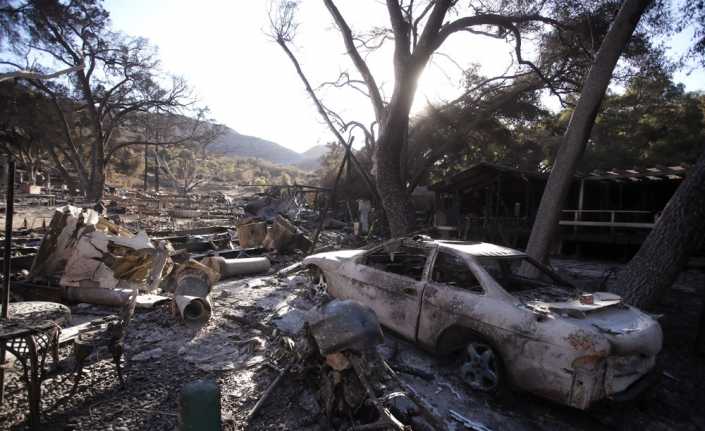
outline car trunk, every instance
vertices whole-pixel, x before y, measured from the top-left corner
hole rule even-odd
[[[656,355],[662,348],[662,334],[660,326],[653,318],[635,308],[624,304],[619,296],[605,292],[594,292],[587,301],[580,301],[580,295],[558,287],[545,287],[515,294],[532,309],[554,314],[589,332],[598,332],[610,342],[610,352],[605,362],[604,383],[602,388],[607,397],[624,391],[646,374],[654,367]]]

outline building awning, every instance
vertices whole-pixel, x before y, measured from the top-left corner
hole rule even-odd
[[[432,190],[438,192],[449,192],[474,188],[481,188],[491,184],[496,180],[498,176],[511,177],[522,181],[535,180],[546,181],[549,174],[521,170],[507,166],[489,163],[485,162],[481,162],[472,166],[469,168],[434,184],[429,187]]]
[[[499,176],[513,178],[524,181],[532,180],[547,181],[548,173],[526,171],[503,165],[481,162],[467,169],[434,184],[429,187],[432,191],[446,193],[456,191],[482,188],[494,183]],[[647,168],[596,170],[586,174],[576,174],[574,179],[589,181],[606,181],[635,183],[651,181],[662,181],[666,180],[677,181],[683,179],[690,167],[686,163],[672,166],[658,166]]]

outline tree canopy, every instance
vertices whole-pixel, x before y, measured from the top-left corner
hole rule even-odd
[[[103,192],[106,167],[120,150],[129,146],[150,143],[157,145],[174,145],[196,140],[212,140],[215,131],[204,120],[205,110],[197,105],[190,89],[181,77],[166,74],[160,70],[156,50],[143,38],[128,36],[112,30],[108,12],[99,0],[62,1],[58,0],[43,0],[13,1],[3,0],[0,6],[1,21],[8,25],[1,37],[3,56],[0,63],[7,70],[27,70],[46,74],[56,68],[76,68],[70,77],[47,82],[27,77],[26,81],[49,100],[61,127],[59,137],[48,148],[62,172],[74,171],[81,189],[89,199],[99,199]],[[150,121],[144,121],[147,114],[169,119],[159,135],[152,134]]]
[[[579,165],[579,170],[585,172],[615,168],[651,167],[659,165],[693,164],[700,153],[705,137],[705,97],[702,93],[685,91],[683,85],[675,83],[665,70],[632,76],[624,81],[620,92],[612,92],[605,97],[602,110],[598,115],[584,156]],[[478,121],[461,108],[454,105],[430,109],[413,121],[410,137],[410,165],[414,173],[414,160],[423,160],[425,153],[441,147],[444,151],[421,182],[433,182],[481,161],[498,163],[524,170],[545,171],[551,168],[561,133],[566,128],[572,112],[570,107],[554,113],[542,107],[536,92],[527,92],[490,116]]]

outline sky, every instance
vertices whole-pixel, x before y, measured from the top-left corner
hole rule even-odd
[[[162,70],[186,78],[202,103],[210,108],[211,117],[241,133],[270,140],[298,152],[332,141],[332,136],[323,123],[289,60],[281,49],[266,33],[268,27],[267,0],[201,0],[197,2],[182,0],[107,0],[104,5],[111,15],[114,29],[132,36],[145,37],[158,48]],[[479,36],[459,35],[448,39],[440,51],[454,57],[454,63],[441,54],[435,57],[422,76],[412,112],[422,109],[428,102],[435,103],[451,100],[460,95],[462,84],[460,68],[474,62],[482,65],[482,71],[489,76],[503,72],[511,61],[511,47],[503,42]],[[345,53],[343,42],[322,2],[303,1],[297,14],[299,23],[294,49],[304,71],[314,86],[336,79],[340,72],[353,69]],[[364,96],[350,90],[323,88],[321,94],[324,103],[338,112],[346,120],[356,120],[369,125],[373,118],[371,106]],[[362,31],[374,26],[388,26],[386,8],[378,1],[339,1],[338,6],[354,30]],[[387,95],[391,93],[392,85],[391,44],[387,44],[381,51],[367,58],[370,68]],[[685,84],[687,90],[705,90],[705,71],[697,69],[690,74],[685,71],[678,72],[674,79]],[[681,34],[666,42],[672,56],[680,56],[689,42],[689,34]],[[547,99],[547,106],[557,106],[556,101]]]

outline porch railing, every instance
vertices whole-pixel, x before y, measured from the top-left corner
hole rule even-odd
[[[657,218],[656,214],[650,211],[624,210],[563,210],[560,222],[558,223],[562,226],[583,227],[598,227],[621,228],[644,229],[652,229]]]

